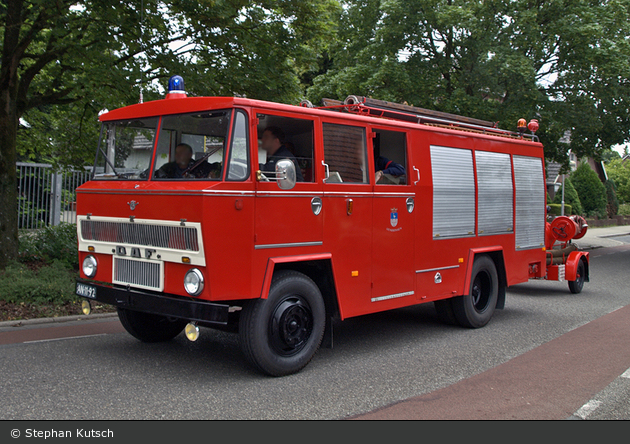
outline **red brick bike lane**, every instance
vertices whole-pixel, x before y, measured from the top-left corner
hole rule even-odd
[[[396,403],[373,411],[347,418],[353,420],[560,420],[568,418],[596,394],[603,389],[630,367],[630,304],[594,320],[496,367],[441,389]]]
[[[124,329],[117,318],[86,320],[76,323],[70,322],[54,322],[43,324],[25,325],[21,325],[20,321],[16,321],[16,326],[11,329],[5,328],[0,333],[0,345],[33,342],[38,342],[69,338],[78,337],[91,336],[124,332]]]

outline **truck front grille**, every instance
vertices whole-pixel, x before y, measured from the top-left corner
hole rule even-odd
[[[92,220],[81,220],[81,235],[84,240],[88,240],[125,244],[140,245],[152,247],[165,248],[198,252],[199,248],[198,234],[196,228],[191,227],[136,223],[115,222]]]
[[[132,286],[162,291],[162,263],[128,259],[116,257],[114,259],[114,273],[113,282],[119,284],[131,285]]]

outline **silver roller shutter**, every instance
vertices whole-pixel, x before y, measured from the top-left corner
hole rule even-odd
[[[475,226],[475,185],[471,150],[435,146],[431,146],[431,154],[433,185],[433,237],[436,239],[474,236]]]
[[[476,151],[475,156],[477,176],[478,196],[478,235],[487,235],[513,232],[513,186],[510,154],[480,151]]]
[[[516,209],[515,232],[516,250],[544,247],[545,216],[545,184],[543,173],[542,161],[540,158],[523,156],[513,156],[516,198],[515,203]]]

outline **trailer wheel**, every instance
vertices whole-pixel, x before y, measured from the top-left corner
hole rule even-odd
[[[571,293],[576,294],[582,291],[585,280],[586,268],[583,260],[580,260],[578,264],[576,275],[576,281],[569,281],[568,284]]]
[[[487,256],[480,256],[474,259],[471,275],[471,287],[468,295],[460,296],[452,299],[453,310],[459,324],[465,327],[474,328],[482,327],[488,323],[492,317],[497,304],[499,284],[498,275],[494,261]]]
[[[246,357],[257,369],[271,376],[282,376],[298,372],[308,364],[320,346],[323,336],[326,319],[324,301],[317,285],[305,275],[294,271],[287,270],[278,272],[273,278],[267,299],[253,300],[244,305],[239,323],[239,331],[241,346]]]
[[[172,339],[182,332],[186,324],[186,320],[170,318],[164,316],[141,312],[120,308],[117,309],[119,319],[126,331],[133,336],[141,341],[151,343],[168,341]]]

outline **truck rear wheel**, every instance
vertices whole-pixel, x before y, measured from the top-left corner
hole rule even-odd
[[[180,319],[172,319],[164,316],[141,312],[120,308],[117,309],[119,320],[127,332],[141,341],[150,343],[153,342],[164,342],[172,339],[182,332],[187,322]]]
[[[320,346],[323,336],[326,319],[324,301],[317,285],[308,277],[300,273],[286,270],[278,272],[273,278],[267,299],[259,299],[250,301],[243,307],[239,323],[239,334],[243,351],[248,360],[259,370],[272,376],[282,376],[298,372],[308,364]]]
[[[459,324],[465,327],[474,328],[482,327],[488,323],[492,317],[497,304],[499,285],[499,281],[496,267],[493,260],[487,256],[480,256],[474,259],[471,275],[471,286],[469,290],[469,294],[457,297],[452,299],[453,310]]]
[[[571,293],[576,294],[581,292],[585,281],[586,268],[583,260],[580,260],[578,264],[576,275],[576,281],[569,281],[568,284]]]

